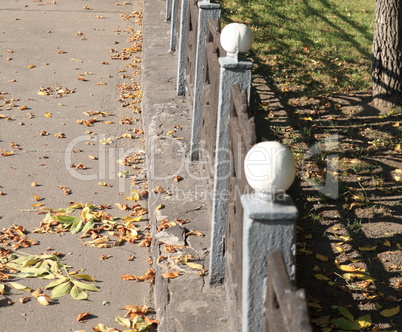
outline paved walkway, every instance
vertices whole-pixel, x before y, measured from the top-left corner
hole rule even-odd
[[[125,1],[67,0],[50,1],[26,0],[2,0],[0,6],[0,106],[0,217],[1,229],[17,224],[28,230],[38,228],[45,216],[40,209],[47,206],[53,209],[66,208],[73,202],[110,206],[110,209],[98,210],[114,217],[125,217],[134,211],[130,207],[139,203],[147,209],[146,201],[135,202],[124,199],[134,189],[140,192],[144,187],[145,172],[143,164],[132,164],[136,167],[120,165],[117,161],[144,149],[141,114],[135,112],[138,104],[131,104],[138,100],[135,86],[140,84],[140,52],[136,52],[134,41],[141,41],[137,14],[131,17],[121,16],[141,9],[138,3],[124,5]],[[116,315],[125,316],[121,308],[128,305],[147,305],[154,308],[151,283],[121,280],[122,275],[142,275],[148,271],[149,248],[128,243],[114,248],[94,248],[81,242],[91,238],[79,239],[80,234],[68,233],[54,234],[28,234],[41,244],[20,250],[32,254],[59,252],[64,254],[64,262],[72,266],[71,271],[82,269],[96,279],[100,292],[89,292],[88,301],[75,301],[68,295],[57,299],[48,306],[43,306],[28,292],[11,289],[13,294],[6,297],[0,295],[0,330],[12,332],[39,331],[43,332],[91,330],[99,323],[119,327],[115,321]],[[51,281],[35,278],[12,280],[35,289],[46,285]],[[78,314],[87,312],[93,315],[85,322],[76,322]],[[136,224],[145,238],[147,221],[144,215],[144,220]],[[128,205],[130,209],[124,211],[117,208],[116,203]],[[28,296],[32,299],[23,305],[18,299]],[[51,290],[43,290],[48,296]]]

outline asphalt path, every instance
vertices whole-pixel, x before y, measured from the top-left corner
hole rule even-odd
[[[139,211],[131,207],[138,205],[147,208],[146,202],[134,194],[146,191],[146,165],[141,159],[144,143],[140,111],[141,91],[140,83],[141,51],[141,4],[133,1],[93,0],[2,0],[0,6],[0,239],[3,230],[15,225],[22,225],[28,237],[40,244],[15,250],[19,254],[62,253],[62,263],[71,266],[68,271],[83,269],[83,273],[93,276],[100,291],[89,291],[87,300],[75,300],[69,295],[50,300],[50,305],[41,305],[31,292],[7,287],[8,294],[0,295],[0,331],[18,332],[31,331],[51,332],[58,331],[89,331],[100,323],[122,329],[115,321],[117,315],[124,316],[126,312],[120,308],[130,305],[153,307],[152,283],[122,280],[123,275],[144,275],[150,267],[149,248],[137,246],[147,235],[147,215],[142,215],[141,221],[132,223],[132,228],[137,227],[140,239],[135,239],[134,232],[121,219],[116,221],[126,227],[120,235],[133,235],[133,243],[126,242],[112,248],[95,248],[82,242],[93,240],[70,232],[49,234],[31,233],[38,228],[50,209],[52,215],[58,214],[53,210],[70,207],[74,203],[88,203],[101,208],[96,211],[115,217],[124,218]],[[14,281],[49,295],[52,291],[43,288],[52,280],[16,277],[11,280],[0,280],[4,284]],[[76,322],[79,313],[91,313],[83,322]],[[31,297],[27,303],[20,303],[22,297]],[[111,239],[118,240],[105,230],[102,236],[109,235]],[[76,210],[71,214],[79,217],[81,210]],[[10,248],[0,241],[0,248]]]

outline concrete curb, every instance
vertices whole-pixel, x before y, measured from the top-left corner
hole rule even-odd
[[[198,270],[189,268],[184,264],[179,264],[174,258],[191,255],[196,263],[201,264],[204,268],[208,267],[211,228],[210,219],[206,214],[205,201],[206,189],[202,180],[197,178],[200,173],[197,165],[190,162],[189,151],[191,124],[191,113],[185,99],[176,96],[177,56],[169,53],[170,31],[170,24],[165,22],[165,1],[159,0],[143,2],[143,23],[142,88],[143,92],[142,111],[146,142],[149,192],[149,210],[153,237],[152,252],[156,274],[155,283],[155,297],[157,316],[160,321],[158,331],[165,332],[229,331],[227,315],[225,290],[223,286],[212,288],[206,286],[206,277],[197,275]],[[158,226],[163,218],[173,222],[174,218],[188,221],[181,226],[183,231],[176,232],[174,236],[182,234],[185,247],[173,254],[166,253],[159,241],[155,237]],[[178,270],[183,274],[175,279],[164,279],[161,274]],[[192,229],[201,232],[204,236],[186,236]],[[152,189],[162,187],[166,192],[153,193]],[[182,177],[182,181],[173,181],[177,175]],[[165,205],[163,209],[155,209],[161,204]]]

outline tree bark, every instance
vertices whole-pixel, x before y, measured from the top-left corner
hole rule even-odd
[[[398,106],[402,106],[402,15],[402,0],[376,0],[375,19],[375,24],[372,53],[372,72],[373,94],[373,105],[383,110]]]

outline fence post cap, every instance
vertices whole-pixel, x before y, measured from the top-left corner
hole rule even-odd
[[[220,41],[223,49],[227,52],[227,56],[236,57],[238,53],[247,53],[251,48],[253,41],[253,33],[250,28],[246,25],[241,23],[230,23],[223,28],[220,35]]]
[[[246,177],[249,184],[257,193],[260,193],[262,198],[267,199],[272,199],[277,194],[285,191],[290,187],[294,180],[295,176],[295,162],[291,151],[284,145],[276,141],[266,141],[254,145],[248,152],[244,161],[244,168]]]

